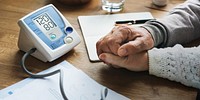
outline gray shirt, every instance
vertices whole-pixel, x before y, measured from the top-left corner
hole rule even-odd
[[[147,22],[144,26],[152,35],[154,40],[155,46],[156,47],[162,47],[173,46],[176,44],[184,44],[196,39],[200,37],[200,0],[189,0],[183,3],[184,4],[179,5],[176,7],[171,11],[170,11],[168,15],[161,19],[155,20],[154,22],[154,20]]]

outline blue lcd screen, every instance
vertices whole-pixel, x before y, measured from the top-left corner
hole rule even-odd
[[[66,35],[64,31],[65,25],[62,18],[59,14],[52,6],[49,6],[42,9],[24,19],[24,21],[31,30],[49,47],[53,50],[65,44],[64,39],[65,36],[66,38]]]
[[[33,19],[33,21],[43,33],[47,33],[53,29],[57,27],[57,25],[55,23],[50,17],[47,13],[42,13],[42,14]]]

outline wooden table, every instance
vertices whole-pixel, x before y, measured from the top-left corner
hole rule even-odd
[[[19,50],[17,45],[19,33],[19,28],[17,24],[18,19],[24,16],[30,12],[35,10],[40,7],[41,7],[50,3],[54,4],[69,21],[75,28],[81,37],[82,42],[71,51],[65,55],[53,62],[49,63],[45,63],[38,60],[33,57],[29,57],[27,61],[27,65],[30,70],[34,72],[38,72],[46,69],[65,60],[66,60],[89,75],[92,78],[101,84],[106,86],[111,89],[134,100],[183,100],[194,100],[196,97],[197,90],[193,88],[187,87],[179,83],[175,82],[149,75],[148,72],[133,72],[123,69],[116,69],[109,67],[101,62],[93,63],[89,61],[81,31],[77,19],[78,16],[83,15],[92,15],[107,14],[101,10],[100,4],[100,0],[93,0],[89,3],[83,6],[68,6],[58,2],[55,0],[0,0],[0,90],[22,80],[28,76],[24,73],[19,65],[19,62],[24,54],[25,53]],[[148,11],[152,13],[155,18],[159,18],[167,14],[168,11],[178,4],[184,2],[184,0],[173,0],[169,1],[167,6],[162,8],[156,7],[151,4],[151,0],[126,0],[125,7],[121,13],[138,12]]]

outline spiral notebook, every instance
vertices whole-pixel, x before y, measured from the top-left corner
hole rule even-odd
[[[86,45],[87,51],[90,61],[99,61],[99,59],[96,52],[96,43],[100,38],[104,36],[111,31],[111,29],[115,26],[115,22],[118,21],[136,20],[153,19],[154,19],[151,13],[149,12],[139,12],[137,13],[125,13],[121,14],[103,15],[99,15],[83,16],[79,16],[78,19],[82,32],[84,39]],[[136,26],[140,25],[142,24],[133,24]]]

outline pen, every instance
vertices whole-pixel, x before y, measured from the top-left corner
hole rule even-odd
[[[142,24],[150,20],[154,20],[152,19],[141,19],[139,20],[128,20],[120,21],[116,21],[115,24]]]

